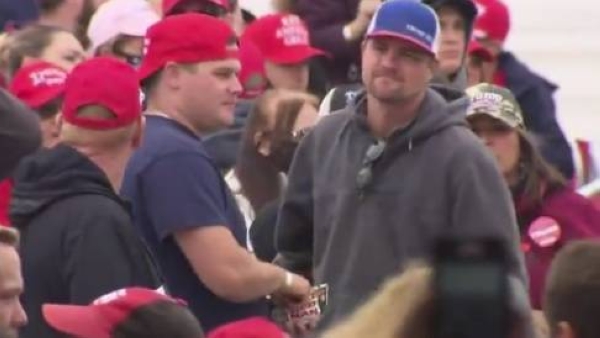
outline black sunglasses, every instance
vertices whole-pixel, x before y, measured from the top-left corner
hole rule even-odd
[[[362,191],[372,183],[373,177],[373,167],[375,163],[380,159],[386,147],[386,141],[379,140],[373,144],[368,147],[363,159],[361,167],[357,175],[356,181],[358,189]]]

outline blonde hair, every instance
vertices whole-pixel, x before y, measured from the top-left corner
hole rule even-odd
[[[12,247],[17,248],[19,244],[19,232],[15,229],[6,227],[2,225],[0,225],[0,244],[8,245],[8,246]]]
[[[433,274],[432,269],[421,264],[414,264],[402,274],[387,281],[376,295],[361,307],[346,320],[325,333],[321,338],[431,338],[434,334],[433,321],[434,311]]]
[[[100,150],[110,150],[122,147],[131,141],[135,133],[136,129],[135,124],[109,130],[92,130],[83,128],[64,122],[61,128],[60,135],[60,141],[65,144],[75,147],[91,147]],[[78,116],[93,119],[115,119],[114,114],[104,107],[95,105],[89,105],[81,108],[78,112]]]

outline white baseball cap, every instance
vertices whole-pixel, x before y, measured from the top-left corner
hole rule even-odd
[[[95,52],[97,48],[120,35],[127,35],[137,37],[144,37],[147,29],[160,20],[159,15],[153,9],[148,1],[144,0],[109,0],[101,5],[92,17],[88,29],[87,34],[91,42],[91,51]]]

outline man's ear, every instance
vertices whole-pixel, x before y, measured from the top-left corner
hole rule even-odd
[[[59,112],[54,118],[54,122],[53,135],[54,137],[54,133],[56,133],[56,137],[60,137],[60,135],[64,122],[62,112]]]
[[[363,39],[361,43],[361,51],[364,52],[367,46],[368,41],[367,39]]]
[[[429,81],[431,81],[436,74],[440,71],[440,64],[437,58],[433,57],[429,62],[428,67],[430,71],[430,77]]]
[[[169,87],[175,89],[181,87],[180,83],[180,79],[184,70],[177,64],[172,62],[168,62],[165,66],[163,70],[162,77],[165,84]]]

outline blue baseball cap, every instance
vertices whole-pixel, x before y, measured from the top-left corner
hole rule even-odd
[[[439,20],[437,15],[434,10],[430,7],[417,0],[387,0],[381,4],[375,13],[366,32],[366,38],[381,37],[394,37],[414,44],[417,48],[435,56],[437,52],[437,41],[439,33]]]

